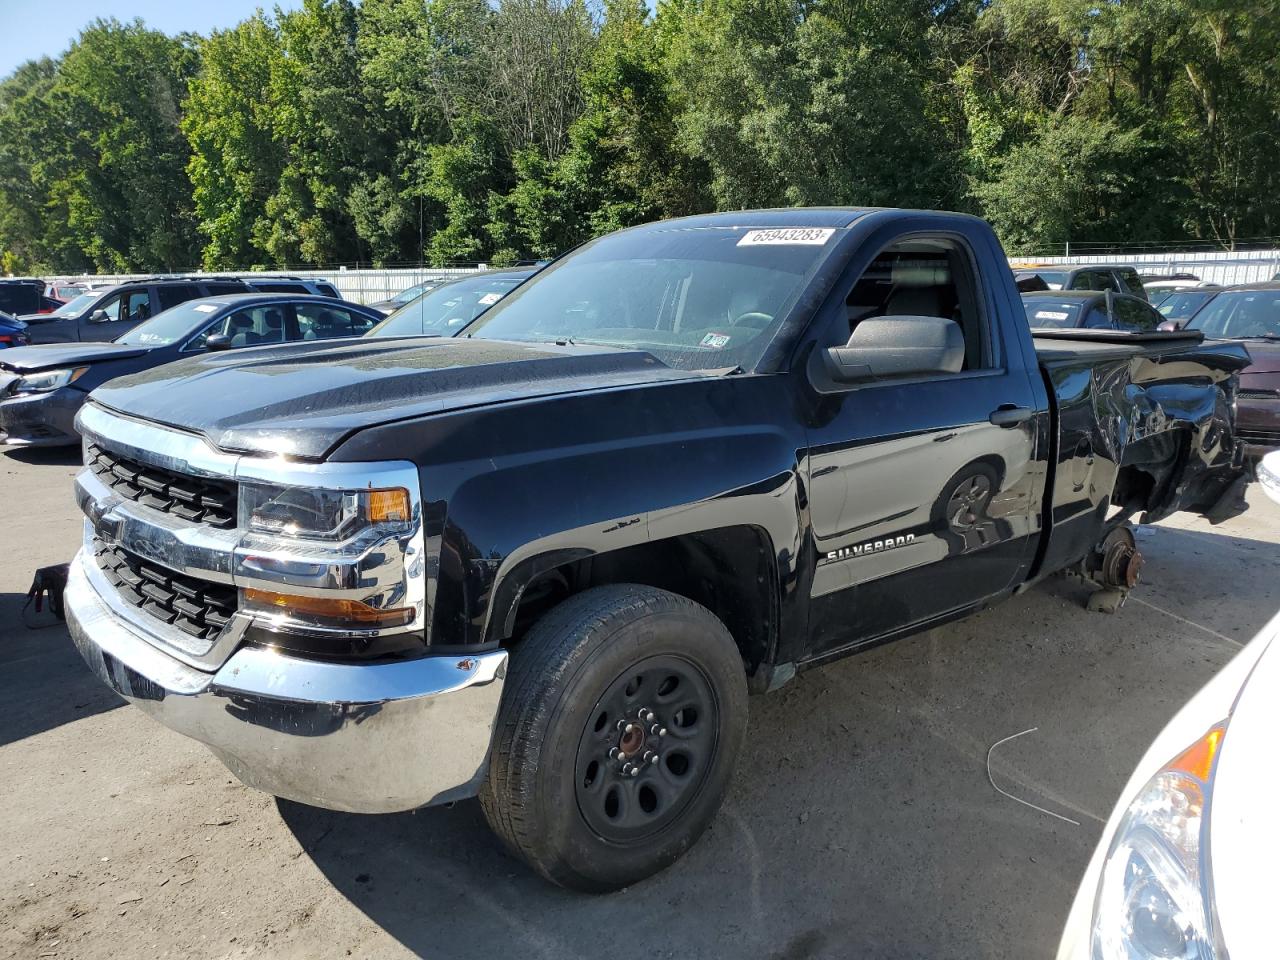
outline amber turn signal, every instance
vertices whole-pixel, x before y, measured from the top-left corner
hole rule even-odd
[[[403,488],[389,488],[366,490],[368,519],[372,523],[393,521],[402,522],[410,519],[409,492]]]
[[[1187,773],[1197,778],[1203,783],[1208,783],[1213,769],[1214,761],[1219,750],[1225,730],[1225,726],[1220,724],[1212,728],[1199,740],[1189,747],[1169,764],[1166,769]]]
[[[350,625],[362,627],[395,627],[407,625],[412,622],[414,615],[413,608],[377,609],[355,600],[325,598],[285,594],[253,588],[246,588],[244,592],[246,602],[259,607],[264,607],[304,619],[318,619],[333,625]]]

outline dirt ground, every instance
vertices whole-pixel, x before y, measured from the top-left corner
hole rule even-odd
[[[710,831],[685,859],[659,876],[618,894],[590,899],[547,886],[502,852],[473,803],[373,818],[327,812],[267,797],[241,786],[200,746],[166,730],[115,698],[83,667],[62,626],[28,630],[19,608],[35,567],[70,560],[81,534],[70,486],[78,454],[0,451],[0,956],[46,958],[211,957],[645,958],[1050,957],[1081,871],[1133,763],[1173,712],[1277,611],[1280,510],[1252,489],[1250,513],[1218,528],[1185,516],[1139,532],[1147,563],[1144,584],[1115,616],[1086,613],[1080,584],[1058,578],[979,616],[805,674],[778,694],[753,699],[750,735],[729,800]],[[999,796],[987,780],[986,751],[997,739],[1038,727],[996,752],[995,775],[1003,788],[1079,822],[1077,827]]]

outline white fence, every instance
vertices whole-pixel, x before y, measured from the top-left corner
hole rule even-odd
[[[1014,266],[1033,262],[1039,264],[1078,265],[1094,263],[1127,264],[1134,266],[1142,274],[1192,273],[1201,280],[1224,285],[1268,281],[1280,274],[1280,249],[1228,252],[1163,252],[1128,255],[1092,255],[1034,258],[1009,258]]]
[[[1224,285],[1269,280],[1280,274],[1280,249],[1231,252],[1162,252],[1128,255],[1089,255],[1035,258],[1010,257],[1012,265],[1029,263],[1069,265],[1095,263],[1120,263],[1133,265],[1142,273],[1167,274],[1189,272],[1204,280]],[[335,285],[344,298],[360,303],[369,303],[387,299],[404,289],[431,277],[464,275],[480,268],[435,268],[421,267],[394,269],[353,269],[286,271],[266,271],[261,275],[285,275],[327,280]],[[149,275],[99,275],[66,279],[99,282],[123,282]]]

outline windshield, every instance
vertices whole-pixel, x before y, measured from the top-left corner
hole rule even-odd
[[[164,347],[185,339],[198,331],[211,319],[214,314],[225,306],[225,302],[211,302],[207,300],[192,300],[165,311],[140,324],[114,341],[117,343],[149,347]]]
[[[100,295],[92,293],[82,293],[52,312],[50,316],[63,317],[76,317],[83,313]]]
[[[1034,328],[1074,328],[1079,326],[1079,318],[1083,303],[1077,300],[1060,300],[1044,297],[1024,298],[1024,306],[1029,324]]]
[[[1194,290],[1196,291],[1175,291],[1162,298],[1157,307],[1158,311],[1167,319],[1176,320],[1185,320],[1193,315],[1210,300],[1216,295],[1216,291]]]
[[[1280,289],[1268,290],[1248,290],[1221,292],[1190,321],[1188,328],[1201,330],[1206,337],[1224,339],[1265,338],[1280,338]]]
[[[485,274],[445,283],[430,290],[412,302],[394,312],[364,336],[376,337],[427,335],[449,336],[459,331],[522,282],[523,277],[506,275],[497,277]]]
[[[589,244],[555,264],[467,328],[464,335],[512,341],[593,343],[648,351],[670,366],[688,369],[753,368],[837,233],[831,228],[758,229],[672,226],[614,233]]]

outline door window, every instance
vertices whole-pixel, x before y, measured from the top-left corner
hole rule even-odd
[[[860,323],[871,318],[901,316],[938,317],[951,320],[960,326],[966,345],[963,372],[992,367],[992,349],[971,256],[959,242],[950,238],[918,237],[897,242],[880,253],[854,285],[846,299],[845,307],[848,325],[839,329],[837,336],[845,343]]]
[[[285,325],[285,308],[278,306],[261,306],[233,312],[202,331],[189,344],[190,349],[203,349],[209,337],[216,335],[229,336],[231,348],[282,343],[286,340]]]
[[[149,290],[144,289],[127,292],[122,298],[119,319],[129,323],[137,323],[149,319],[152,313]]]
[[[305,340],[326,339],[361,336],[375,325],[373,321],[363,316],[344,309],[323,304],[307,303],[296,304],[296,312],[300,337]]]

